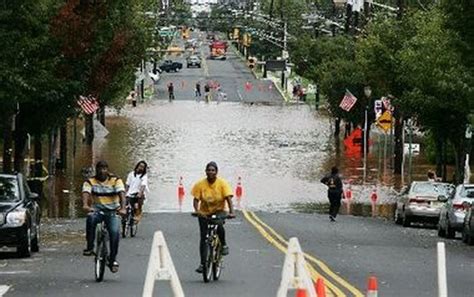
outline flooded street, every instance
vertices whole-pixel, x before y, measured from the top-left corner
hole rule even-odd
[[[151,191],[146,207],[148,212],[178,211],[177,187],[179,176],[183,176],[186,195],[182,211],[190,211],[192,207],[192,198],[188,194],[194,182],[203,177],[205,164],[213,159],[219,166],[219,174],[230,181],[234,189],[238,177],[241,176],[244,189],[242,204],[249,208],[272,210],[286,208],[290,203],[325,199],[325,189],[319,182],[321,167],[324,162],[329,145],[329,121],[314,116],[307,106],[282,106],[244,105],[236,103],[208,104],[189,101],[172,102],[153,101],[134,109],[129,108],[119,117],[113,117],[107,122],[110,134],[100,146],[96,158],[101,157],[109,161],[112,171],[124,176],[127,169],[131,170],[136,162],[143,159],[147,161],[150,167],[150,185]]]

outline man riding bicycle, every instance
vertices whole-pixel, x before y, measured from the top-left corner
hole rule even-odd
[[[193,203],[195,212],[199,214],[200,242],[200,253],[201,263],[195,272],[202,273],[206,258],[206,236],[208,232],[208,223],[206,218],[214,214],[221,215],[225,215],[226,201],[229,207],[228,218],[234,218],[232,199],[233,193],[229,183],[223,178],[217,177],[218,167],[215,162],[211,162],[206,165],[205,173],[207,177],[197,182],[193,187],[191,193],[194,198]],[[225,238],[225,232],[223,224],[220,223],[217,230],[219,238],[222,244],[222,255],[228,255],[229,251]]]
[[[83,252],[84,257],[93,255],[95,235],[95,227],[104,220],[110,237],[110,250],[109,267],[112,273],[116,273],[119,268],[119,264],[116,260],[119,244],[120,220],[116,212],[123,216],[126,215],[125,202],[125,189],[122,180],[118,177],[108,172],[108,164],[104,161],[99,161],[96,165],[96,175],[88,179],[84,182],[82,191],[83,209],[88,213],[86,223],[86,231],[87,247]]]

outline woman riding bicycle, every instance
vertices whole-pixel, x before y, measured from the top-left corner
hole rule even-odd
[[[86,231],[87,247],[83,252],[84,257],[93,255],[95,234],[95,227],[104,220],[110,237],[110,254],[109,263],[111,272],[116,273],[119,268],[119,264],[116,260],[119,245],[120,229],[120,220],[117,215],[117,210],[121,216],[126,214],[125,205],[125,189],[122,180],[118,177],[108,172],[108,164],[104,161],[99,161],[96,165],[96,175],[88,179],[84,182],[82,192],[83,210],[88,213],[86,223]]]
[[[126,182],[126,196],[134,210],[135,210],[134,217],[137,223],[141,220],[142,214],[142,209],[145,198],[145,195],[148,190],[147,162],[143,161],[139,161],[136,165],[134,170],[128,174]]]
[[[195,272],[202,273],[203,271],[203,266],[206,260],[206,236],[208,232],[208,223],[206,217],[215,214],[226,214],[226,201],[229,208],[228,218],[233,218],[234,217],[232,200],[233,194],[232,190],[228,182],[224,178],[217,177],[218,167],[215,162],[211,162],[206,165],[205,173],[207,177],[197,182],[193,187],[191,193],[194,198],[193,203],[194,209],[199,215],[200,241],[200,253],[201,263]],[[218,229],[218,235],[222,245],[222,255],[227,255],[229,252],[225,237],[225,232],[223,224],[219,224]]]

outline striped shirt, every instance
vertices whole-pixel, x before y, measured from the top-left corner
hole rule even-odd
[[[90,193],[93,198],[93,206],[95,209],[107,211],[119,209],[120,205],[120,199],[119,192],[125,192],[125,188],[122,180],[116,176],[110,175],[104,182],[99,181],[95,178],[90,178],[84,182],[82,192]]]

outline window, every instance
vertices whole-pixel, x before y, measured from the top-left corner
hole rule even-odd
[[[19,201],[20,199],[18,184],[16,178],[10,177],[0,177],[0,203],[11,202]]]

